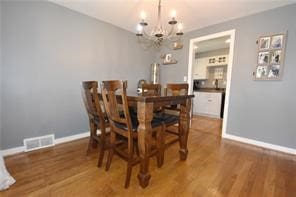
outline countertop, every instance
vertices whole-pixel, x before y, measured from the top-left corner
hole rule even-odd
[[[193,91],[196,92],[206,92],[221,93],[225,93],[225,88],[217,88],[219,89],[213,88],[201,88]]]

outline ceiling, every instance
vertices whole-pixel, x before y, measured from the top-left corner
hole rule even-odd
[[[201,53],[202,52],[213,51],[213,50],[229,48],[229,44],[230,45],[226,40],[230,39],[230,36],[223,36],[218,38],[207,40],[194,43],[194,44],[197,48],[196,47],[195,52]]]
[[[240,17],[249,15],[271,9],[289,4],[296,3],[296,0],[162,0],[162,16],[163,24],[167,24],[171,10],[175,9],[177,12],[177,20],[179,19],[183,24],[184,28],[184,32],[186,32]],[[147,15],[147,23],[154,25],[156,21],[158,0],[48,0],[50,1],[79,12],[98,19],[112,24],[132,32],[136,32],[136,25],[139,21],[139,16],[141,11],[145,11]]]

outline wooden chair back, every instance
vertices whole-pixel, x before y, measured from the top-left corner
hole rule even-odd
[[[161,84],[142,84],[142,95],[145,96],[160,96],[161,94]]]
[[[132,125],[128,106],[127,95],[126,91],[127,87],[127,81],[115,80],[112,81],[103,81],[101,85],[102,91],[102,95],[106,111],[109,119],[112,125],[115,126],[119,123],[119,124],[123,124],[127,129],[131,136],[132,129]]]
[[[165,90],[165,94],[166,96],[171,95],[173,96],[186,95],[188,94],[188,87],[189,87],[187,83],[170,83],[172,84],[167,84],[167,86]]]
[[[104,122],[106,117],[101,105],[100,100],[98,94],[98,82],[96,81],[83,81],[82,84],[82,96],[85,107],[88,115],[91,120],[98,119]]]
[[[94,148],[99,144],[101,148],[100,148],[99,152],[98,167],[101,167],[104,156],[104,152],[107,147],[106,146],[106,128],[110,126],[109,125],[107,117],[104,111],[103,112],[104,107],[101,105],[101,101],[99,96],[98,93],[98,82],[96,81],[86,81],[82,82],[82,96],[83,100],[89,119],[90,134],[89,143],[87,151],[88,154],[90,152],[91,148]],[[97,132],[99,128],[101,132],[99,135]]]

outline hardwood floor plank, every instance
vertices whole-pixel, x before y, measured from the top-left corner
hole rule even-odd
[[[0,193],[1,196],[40,196],[44,197],[59,196],[142,196],[232,196],[265,196],[269,197],[276,196],[296,196],[296,160],[295,156],[269,150],[228,140],[221,139],[221,120],[194,116],[188,144],[189,153],[188,158],[185,162],[179,160],[179,144],[175,143],[166,149],[163,168],[157,168],[156,159],[152,158],[150,164],[151,179],[148,187],[143,189],[139,186],[137,176],[139,165],[133,168],[130,187],[124,190],[124,184],[126,168],[126,163],[115,155],[109,172],[105,172],[104,168],[97,168],[98,149],[94,150],[87,156],[86,151],[89,139],[83,139],[41,150],[6,157],[5,161],[8,169],[17,182],[9,189]],[[105,157],[102,165],[106,163]]]

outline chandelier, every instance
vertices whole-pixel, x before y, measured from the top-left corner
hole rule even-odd
[[[182,31],[183,27],[182,23],[178,23],[176,19],[176,12],[174,9],[171,13],[171,19],[168,23],[170,27],[170,31],[165,28],[164,28],[161,22],[161,0],[159,0],[158,8],[158,12],[157,23],[150,31],[151,32],[147,32],[147,28],[148,24],[145,20],[146,18],[146,14],[145,12],[141,12],[141,20],[137,26],[137,31],[136,35],[140,44],[144,45],[147,48],[153,45],[157,47],[159,47],[165,43],[174,43],[176,49],[181,42],[181,37],[184,33]]]

